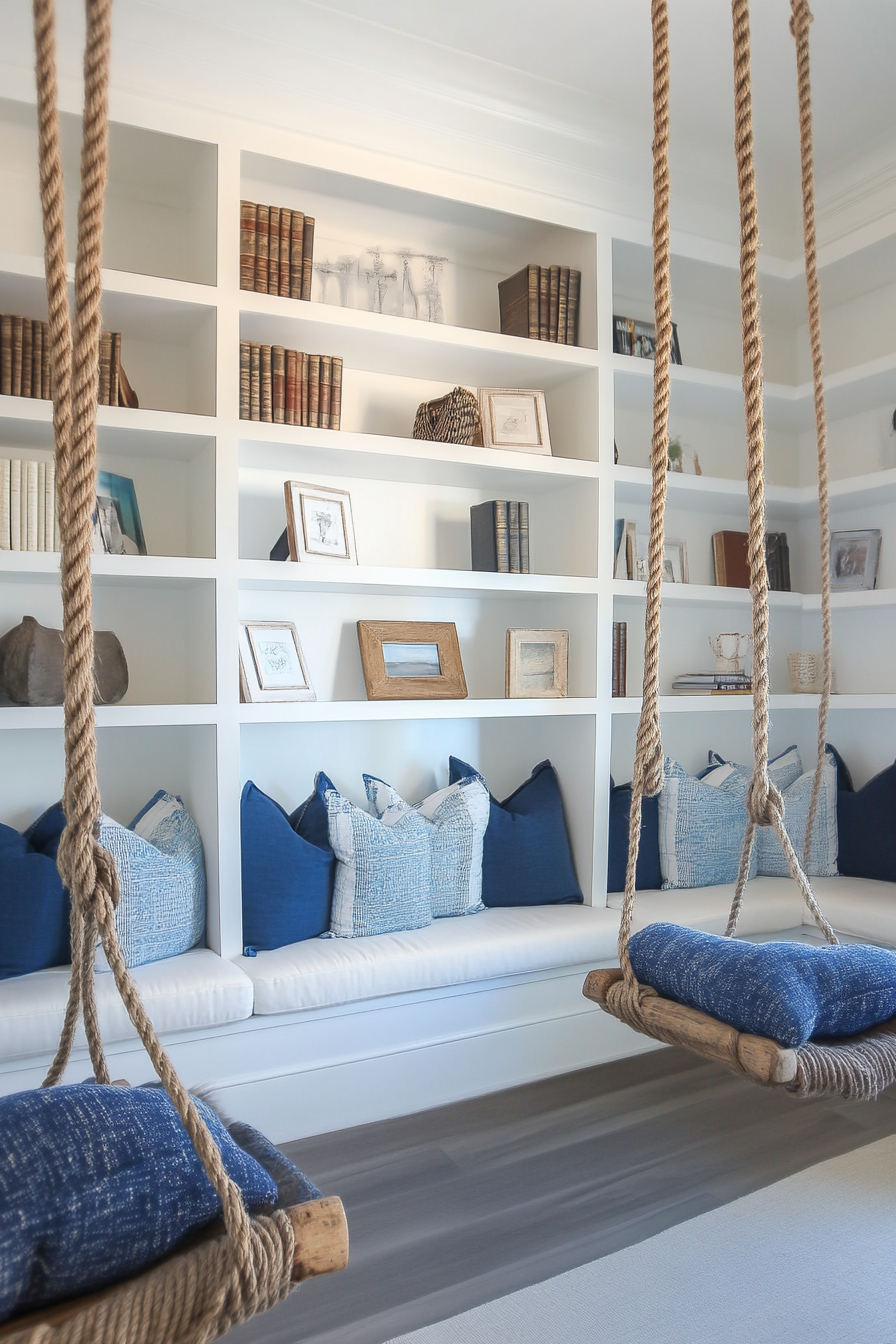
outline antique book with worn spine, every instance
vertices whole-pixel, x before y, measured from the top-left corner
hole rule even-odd
[[[748,558],[748,534],[743,532],[721,531],[713,534],[712,539],[716,586],[743,588],[750,588],[750,578]]]
[[[286,395],[286,353],[284,347],[278,346],[273,346],[271,351],[272,365],[272,410],[274,423],[285,423]]]
[[[289,285],[288,291],[290,298],[301,299],[302,295],[303,273],[303,241],[305,216],[302,211],[292,210],[290,216]]]
[[[240,289],[254,292],[255,286],[255,260],[256,252],[255,241],[257,205],[253,202],[241,199],[240,242]]]
[[[539,267],[530,263],[512,276],[498,283],[500,329],[502,334],[538,340]]]
[[[472,570],[477,571],[509,573],[508,504],[503,500],[491,500],[470,507]]]
[[[257,207],[256,220],[256,242],[255,291],[261,293],[268,293],[270,207],[259,203]]]
[[[306,214],[304,218],[303,234],[302,277],[302,289],[301,298],[307,301],[311,299],[313,267],[313,247],[315,224],[315,219]]]

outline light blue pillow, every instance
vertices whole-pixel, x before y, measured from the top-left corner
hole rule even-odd
[[[676,762],[666,757],[664,765],[664,784],[659,799],[659,851],[664,890],[701,887],[734,882],[737,876],[746,827],[745,788],[722,789],[688,773]],[[755,846],[750,876],[755,876],[756,858]]]
[[[200,831],[180,797],[159,790],[126,828],[103,814],[100,824],[100,841],[114,857],[118,870],[121,898],[114,918],[127,965],[133,967],[181,954],[198,944],[204,936],[206,907],[206,880]],[[100,946],[95,960],[98,972],[110,969]]]
[[[429,823],[431,854],[430,897],[433,918],[476,913],[486,908],[481,901],[483,844],[490,813],[489,791],[479,777],[469,776],[435,793],[414,806],[406,802],[393,787],[381,780],[365,774],[364,780],[368,798],[377,816],[385,826],[391,826],[414,812]]]
[[[785,809],[785,828],[800,860],[804,864],[805,837],[815,769],[803,773],[799,750],[794,746],[769,763],[769,776],[783,794]],[[813,833],[808,876],[836,876],[838,872],[837,767],[834,755],[829,749],[826,754]],[[761,827],[757,832],[755,847],[758,874],[765,876],[789,876],[790,872],[782,845],[772,827]],[[705,782],[717,782],[720,789],[744,794],[751,774],[750,767],[725,762],[715,753],[710,752],[710,763],[714,768],[703,777]]]
[[[332,788],[326,792],[330,844],[337,858],[330,928],[332,936],[352,938],[419,928],[432,923],[430,896],[431,848],[431,823],[412,809],[389,826],[354,805]]]

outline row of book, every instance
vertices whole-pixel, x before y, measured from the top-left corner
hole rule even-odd
[[[300,211],[242,200],[240,228],[240,289],[305,300],[311,299],[314,228],[316,219]]]
[[[0,459],[0,551],[58,551],[60,547],[55,485],[55,462],[8,459]]]
[[[718,586],[750,588],[750,576],[748,556],[748,536],[747,532],[721,531],[712,535],[715,581]],[[765,536],[765,553],[768,585],[771,591],[791,591],[790,558],[786,532],[768,532]]]
[[[735,673],[696,672],[680,674],[673,679],[672,694],[692,695],[752,694],[752,677],[745,672]]]
[[[340,429],[343,361],[340,357],[312,354],[241,341],[240,346],[240,419],[332,429]]]
[[[581,277],[580,271],[564,266],[543,266],[529,264],[514,275],[498,283],[501,334],[571,345],[577,345],[578,312]]]
[[[529,574],[529,504],[524,501],[491,500],[470,507],[472,570],[477,571],[523,574]]]
[[[51,399],[50,347],[48,323],[3,313],[0,317],[0,395],[22,396],[39,399]]]
[[[612,686],[611,693],[613,697],[626,697],[627,693],[627,622],[613,621],[612,661]]]

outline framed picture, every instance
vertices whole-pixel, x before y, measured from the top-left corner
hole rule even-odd
[[[831,589],[839,591],[873,590],[876,586],[882,533],[877,528],[852,531],[832,532],[830,544],[830,575]]]
[[[689,576],[686,541],[680,540],[675,540],[667,538],[664,545],[664,569],[663,578],[664,582],[684,584],[689,583]]]
[[[367,695],[370,700],[467,698],[467,690],[455,624],[446,622],[382,621],[359,621],[357,625],[360,650]]]
[[[483,446],[538,454],[551,455],[551,450],[544,391],[538,390],[499,388],[478,388],[478,394],[482,423]]]
[[[240,655],[240,685],[241,701],[245,703],[261,703],[316,700],[316,695],[309,678],[296,628],[291,622],[241,621],[239,645]]]
[[[613,352],[641,358],[654,359],[656,347],[655,325],[649,322],[613,315]],[[680,365],[682,361],[677,330],[677,325],[672,323],[672,336],[671,363]]]
[[[565,698],[568,692],[568,632],[564,630],[508,629],[506,635],[505,698]]]
[[[286,481],[284,485],[290,558],[294,561],[329,562],[357,564],[350,495],[345,491],[298,481]]]
[[[99,471],[97,475],[97,504],[93,519],[93,553],[120,555],[147,555],[147,549],[133,480],[107,471]]]

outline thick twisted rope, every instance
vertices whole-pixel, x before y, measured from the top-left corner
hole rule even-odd
[[[67,1064],[80,1010],[98,1082],[108,1082],[93,991],[93,961],[98,930],[119,994],[220,1199],[228,1237],[218,1255],[221,1263],[213,1285],[228,1320],[244,1319],[242,1301],[247,1315],[282,1296],[292,1268],[294,1237],[288,1219],[276,1221],[275,1251],[265,1249],[266,1232],[253,1229],[237,1186],[227,1175],[217,1146],[157,1038],[126,965],[114,925],[119,886],[113,860],[99,843],[100,798],[96,757],[91,563],[92,521],[96,496],[96,415],[98,395],[103,207],[107,167],[111,0],[86,0],[85,96],[75,286],[74,339],[69,330],[63,210],[63,183],[57,107],[54,0],[34,0],[41,185],[54,390],[54,421],[62,559],[66,770],[63,800],[67,824],[59,848],[59,869],[71,893],[73,962],[70,992],[59,1049],[45,1085],[59,1081]],[[189,1267],[172,1270],[172,1282],[182,1286],[173,1295],[164,1278],[150,1277],[159,1287],[159,1301],[137,1295],[134,1320],[148,1312],[168,1310],[162,1298],[181,1295],[185,1320],[198,1271]],[[116,1333],[117,1327],[104,1334],[71,1334],[65,1338],[116,1340],[144,1337],[140,1328],[133,1334]],[[212,1337],[207,1322],[181,1335],[186,1344]]]
[[[659,702],[659,674],[664,543],[664,520],[668,464],[668,421],[672,335],[672,313],[670,267],[670,181],[668,160],[670,79],[667,0],[652,0],[654,137],[653,142],[653,244],[656,346],[653,376],[654,395],[651,458],[652,481],[645,631],[645,657],[641,710],[636,743],[629,828],[629,850],[618,949],[624,976],[618,991],[622,1012],[639,1019],[638,1002],[640,988],[629,961],[628,948],[636,894],[636,872],[641,830],[642,798],[660,793],[663,783],[663,756]]]

